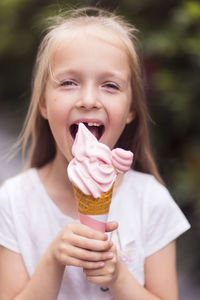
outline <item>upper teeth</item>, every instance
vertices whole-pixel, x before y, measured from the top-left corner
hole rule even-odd
[[[100,124],[96,123],[89,122],[88,125],[89,126],[100,126]]]
[[[98,126],[96,127],[102,126],[100,125],[102,124],[93,122],[89,122],[88,121],[87,126]],[[79,123],[76,123],[76,125],[79,125]],[[85,121],[84,123],[86,123]]]

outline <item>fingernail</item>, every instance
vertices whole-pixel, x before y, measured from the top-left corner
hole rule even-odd
[[[109,258],[113,258],[113,253],[109,252],[111,253],[108,253],[107,257]]]
[[[104,262],[99,262],[98,265],[99,267],[103,267],[104,266]]]

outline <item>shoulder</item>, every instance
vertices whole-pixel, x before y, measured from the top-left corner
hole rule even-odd
[[[149,183],[153,183],[156,187],[157,184],[157,186],[161,185],[155,178],[153,175],[137,171],[131,169],[124,175],[125,181],[134,183],[132,182],[134,181],[140,187],[145,185],[146,188]]]
[[[136,171],[132,170],[131,170],[125,174],[124,177],[121,187],[123,191],[128,191],[127,195],[133,196],[139,199],[143,202],[143,201],[147,202],[150,201],[151,205],[156,204],[159,199],[164,198],[171,198],[171,197],[166,187],[157,181],[153,175]]]
[[[138,189],[138,192],[141,188],[144,192],[145,189],[149,187],[149,185],[154,186],[152,187],[157,188],[161,186],[161,184],[157,181],[153,175],[133,170],[129,170],[124,176],[123,181],[125,183],[122,187],[126,188],[129,186],[131,186]]]
[[[123,202],[122,199],[126,202],[126,206],[121,205],[122,209],[126,209],[126,216],[130,215],[136,219],[138,219],[138,223],[142,224],[144,228],[149,228],[152,224],[152,228],[157,224],[173,222],[174,226],[175,226],[179,220],[181,225],[183,222],[188,228],[188,223],[183,214],[181,210],[165,186],[157,181],[154,176],[147,174],[131,170],[125,174],[123,181],[119,190],[117,201],[118,201],[118,205]]]
[[[31,214],[36,210],[38,215],[38,205],[40,199],[39,194],[39,185],[37,181],[37,173],[36,169],[29,169],[13,177],[8,179],[1,185],[0,190],[0,227],[10,224],[14,224],[14,227],[20,225],[29,223],[31,218]],[[11,229],[11,225],[7,226]]]
[[[35,168],[30,168],[26,170],[21,172],[14,176],[7,179],[3,182],[0,184],[0,188],[1,187],[5,185],[10,185],[21,182],[22,181],[28,177],[33,176],[33,173],[37,172]]]
[[[145,215],[159,215],[166,212],[166,210],[172,211],[176,212],[178,208],[177,204],[172,197],[168,189],[162,184],[156,180],[154,176],[144,173],[131,170],[125,176],[122,188],[129,192],[125,193],[130,197],[128,197],[131,201],[140,203],[135,203],[138,207],[138,205]]]
[[[0,186],[0,189],[5,188],[17,187],[22,185],[30,180],[30,178],[33,178],[36,171],[36,169],[32,168],[29,169],[18,174],[14,176],[5,180]]]
[[[5,202],[7,203],[10,199],[10,202],[14,197],[15,201],[17,199],[21,199],[25,198],[28,193],[29,195],[31,191],[34,187],[34,183],[33,185],[36,170],[34,169],[29,169],[25,171],[18,174],[17,175],[6,180],[0,185],[0,205],[4,205],[4,201]]]

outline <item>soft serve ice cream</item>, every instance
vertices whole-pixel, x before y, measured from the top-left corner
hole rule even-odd
[[[116,148],[111,151],[107,145],[99,142],[96,138],[87,128],[82,122],[79,126],[72,149],[72,153],[74,157],[68,165],[68,176],[73,185],[76,199],[78,204],[79,214],[81,222],[94,228],[101,231],[105,231],[105,227],[112,195],[113,186],[117,176],[117,173],[124,173],[129,170],[133,159],[133,155],[131,151],[126,151],[120,148]]]

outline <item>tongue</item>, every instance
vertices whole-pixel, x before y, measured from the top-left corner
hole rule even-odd
[[[88,130],[98,139],[99,133],[98,135],[98,130],[97,126],[87,126]]]

